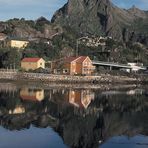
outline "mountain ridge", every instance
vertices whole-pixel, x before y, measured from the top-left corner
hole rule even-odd
[[[138,26],[136,29],[135,24],[140,20],[142,20],[148,24],[148,12],[135,7],[135,6],[129,9],[122,9],[114,5],[111,1],[107,0],[68,0],[68,1],[63,7],[56,11],[51,20],[52,23],[60,24],[62,26],[66,26],[70,27],[78,32],[79,34],[98,35],[112,36],[112,37],[117,39],[122,40],[126,37],[123,36],[125,30],[129,30],[128,34],[129,34],[130,37],[126,40],[128,40],[132,37],[130,35],[133,31],[135,35],[141,33],[141,31],[139,31]],[[142,31],[142,35],[148,35],[148,32],[146,28],[143,34],[143,32]]]

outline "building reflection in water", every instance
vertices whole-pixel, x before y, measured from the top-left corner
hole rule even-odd
[[[32,124],[35,126],[40,128],[45,127],[52,127],[62,138],[65,144],[72,148],[77,148],[81,147],[86,148],[98,148],[99,144],[116,135],[122,135],[122,134],[131,136],[139,134],[147,135],[147,127],[148,123],[147,112],[147,96],[143,94],[141,95],[128,95],[134,92],[127,93],[127,91],[121,92],[116,93],[112,91],[109,91],[105,93],[96,90],[72,89],[66,89],[62,90],[56,89],[44,89],[46,90],[38,89],[23,88],[14,93],[14,98],[11,93],[1,93],[1,104],[0,109],[1,115],[0,120],[1,126],[11,130],[22,130],[25,128],[29,128]]]
[[[21,105],[16,106],[13,110],[9,110],[9,114],[21,114],[25,113],[25,108]]]
[[[33,101],[39,101],[39,102],[43,100],[44,98],[44,90],[42,89],[36,89],[22,88],[20,91],[20,96],[22,100]]]
[[[90,90],[69,90],[67,95],[69,103],[74,105],[75,106],[80,108],[84,108],[87,109],[87,108],[91,102],[93,99],[94,101],[95,96],[94,92],[93,92]]]

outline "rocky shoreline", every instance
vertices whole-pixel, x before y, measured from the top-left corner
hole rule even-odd
[[[119,76],[121,75],[116,76],[108,74],[101,74],[97,76],[79,76],[61,75],[56,75],[50,74],[36,73],[12,72],[0,72],[0,80],[20,81],[34,81],[48,83],[50,82],[58,84],[147,84],[148,80],[148,79],[147,75],[135,75],[130,77],[128,76]]]

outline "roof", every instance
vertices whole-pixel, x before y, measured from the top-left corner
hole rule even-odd
[[[79,56],[77,57],[69,57],[65,59],[65,62],[69,62],[70,63],[74,61],[80,63],[81,63],[88,57],[86,56]]]
[[[9,37],[9,40],[20,41],[24,41],[28,42],[29,41],[28,38],[23,38],[13,37]]]
[[[86,56],[81,56],[80,58],[75,61],[78,63],[83,63],[83,61],[88,57]]]
[[[67,62],[72,62],[79,58],[80,57],[67,57],[69,58],[65,58],[64,61]]]
[[[21,95],[21,97],[23,100],[36,101],[37,101],[37,100],[36,96],[23,95]]]
[[[29,43],[29,41],[23,40],[13,40],[13,39],[9,41],[14,42],[24,42]]]
[[[37,62],[42,58],[25,58],[21,61],[24,62]]]

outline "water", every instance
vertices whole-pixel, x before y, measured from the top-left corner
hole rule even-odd
[[[1,82],[0,85],[0,148],[48,148],[70,148],[68,147],[76,148],[126,148],[148,148],[148,89],[146,86],[142,87],[124,87],[119,89],[111,87],[101,87],[104,89],[86,89],[76,87],[72,88],[61,88],[32,84],[20,84]]]

